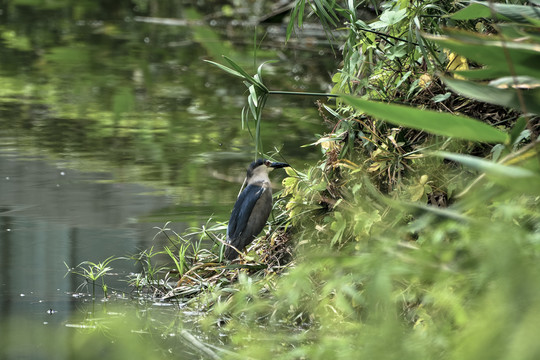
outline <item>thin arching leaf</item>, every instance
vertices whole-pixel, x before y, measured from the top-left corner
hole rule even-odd
[[[298,5],[297,5],[292,9],[290,19],[287,26],[286,33],[286,41],[288,41],[293,32],[294,28],[294,23],[298,13]]]
[[[500,89],[492,86],[479,84],[474,82],[455,79],[448,77],[442,77],[444,83],[453,91],[461,95],[484,102],[509,107],[524,112],[540,114],[540,88],[525,90],[521,90],[521,97],[523,104],[520,101],[517,89],[512,88],[504,89]]]
[[[422,110],[412,107],[365,100],[348,95],[340,95],[341,98],[358,110],[379,119],[387,121],[394,124],[426,131],[434,134],[475,141],[493,143],[504,143],[508,141],[508,135],[494,127],[490,126],[475,119],[460,115],[456,115],[428,110]]]
[[[249,89],[249,99],[251,99],[252,104],[253,102],[254,107],[258,107],[257,93],[254,86],[252,85],[253,86],[249,86],[248,91]]]
[[[523,130],[525,130],[527,124],[527,120],[524,116],[520,116],[517,120],[513,128],[511,129],[510,134],[510,143],[513,145],[520,136]]]
[[[457,20],[470,20],[482,18],[492,18],[492,9],[497,19],[503,20],[507,20],[520,23],[530,23],[530,20],[540,20],[540,12],[537,7],[521,5],[490,2],[484,2],[472,1],[470,5],[448,16],[452,19]]]
[[[243,78],[245,77],[240,73],[228,67],[216,62],[208,60],[202,60],[218,67],[226,72],[238,77]]]
[[[492,35],[483,35],[465,31],[447,30],[445,36],[437,36],[424,34],[423,36],[431,40],[452,51],[478,63],[486,65],[483,69],[477,70],[459,71],[458,74],[471,79],[490,79],[507,76],[528,76],[540,78],[540,49],[539,45],[526,43],[516,40],[509,41],[498,36]],[[509,60],[512,64],[511,68],[508,64]]]
[[[263,83],[262,78],[262,69],[264,65],[271,63],[275,63],[278,61],[276,60],[268,60],[259,65],[258,69],[257,70],[257,79],[261,84]]]
[[[539,175],[534,172],[524,168],[513,166],[509,166],[500,164],[474,156],[441,151],[432,153],[435,155],[449,159],[460,163],[476,170],[494,175],[515,179],[523,179],[521,178],[530,179],[537,178]]]
[[[244,69],[231,59],[225,56],[224,55],[224,59],[230,64],[234,71],[240,73],[245,80],[254,85],[262,91],[264,92],[268,92],[269,91],[266,87],[262,82],[258,81],[253,77],[247,73]]]
[[[303,23],[303,16],[305,9],[305,0],[301,0],[298,5],[297,23],[299,27],[302,27]]]
[[[490,179],[496,183],[522,193],[529,193],[537,195],[540,190],[540,174],[522,167],[505,165],[473,156],[440,151],[433,154],[462,164],[485,174]]]
[[[327,2],[323,0],[313,0],[314,8],[315,11],[319,17],[323,22],[323,23],[328,22],[334,26],[336,26],[336,22],[337,18],[336,14],[334,12],[333,8],[335,4],[332,2]]]

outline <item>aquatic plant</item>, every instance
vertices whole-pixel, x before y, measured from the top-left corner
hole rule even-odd
[[[108,294],[108,286],[105,281],[105,276],[108,275],[113,268],[108,265],[114,261],[120,259],[112,256],[101,262],[84,261],[79,264],[73,268],[69,267],[64,261],[64,264],[68,270],[66,275],[70,273],[75,275],[79,275],[85,279],[85,283],[81,284],[81,286],[87,286],[88,283],[91,283],[92,287],[92,298],[95,299],[96,291],[95,292],[96,282],[101,281],[101,289],[102,289],[104,298],[107,298]]]

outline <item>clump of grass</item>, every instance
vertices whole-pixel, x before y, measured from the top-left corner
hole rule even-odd
[[[85,279],[85,282],[78,287],[77,292],[81,287],[86,286],[90,283],[92,287],[92,298],[95,299],[96,291],[96,283],[100,281],[100,284],[105,300],[108,296],[108,286],[105,281],[105,276],[110,274],[110,272],[114,269],[108,265],[119,258],[112,256],[101,262],[83,261],[75,267],[71,268],[64,262],[65,265],[68,271],[66,275],[70,273],[81,276]]]
[[[279,227],[277,231],[273,231],[268,235],[262,235],[259,240],[254,241],[240,257],[237,261],[230,263],[223,263],[225,225],[221,223],[210,225],[211,219],[201,228],[193,229],[183,234],[179,234],[168,227],[169,222],[159,229],[154,238],[164,237],[168,244],[158,251],[154,246],[129,257],[142,267],[141,272],[133,274],[129,282],[140,294],[166,301],[181,301],[186,305],[195,300],[197,296],[204,292],[212,291],[229,286],[236,281],[241,272],[255,275],[282,271],[292,259],[292,248],[289,243],[289,232]]]

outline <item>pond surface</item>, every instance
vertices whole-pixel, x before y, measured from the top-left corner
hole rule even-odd
[[[66,273],[66,265],[72,267],[86,260],[100,262],[111,256],[126,256],[152,246],[156,228],[170,221],[170,227],[177,232],[206,223],[209,218],[226,222],[242,181],[245,167],[254,157],[254,143],[249,131],[241,125],[241,110],[246,102],[245,87],[240,80],[203,61],[207,59],[222,62],[221,55],[227,55],[252,72],[263,61],[271,59],[281,60],[264,66],[264,81],[273,90],[328,92],[330,75],[337,62],[330,47],[317,45],[319,41],[313,36],[290,44],[291,51],[283,45],[285,25],[251,24],[216,17],[222,8],[215,4],[191,6],[190,2],[154,1],[80,2],[77,6],[68,1],[47,2],[23,0],[0,3],[0,272],[0,330],[11,331],[23,316],[31,328],[64,329],[74,314],[86,312],[89,290],[82,278]],[[275,96],[269,99],[263,116],[262,139],[265,152],[300,169],[320,158],[317,148],[300,146],[316,141],[316,135],[325,130],[314,103],[315,98]],[[116,294],[130,293],[131,289],[124,280],[126,274],[137,270],[133,263],[126,261],[111,264],[117,276],[107,281]],[[253,45],[254,28],[260,42],[254,67]],[[13,349],[5,353],[8,358],[18,358],[23,354]],[[11,341],[4,337],[3,346]]]

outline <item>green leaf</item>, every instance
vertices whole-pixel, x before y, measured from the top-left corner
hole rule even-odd
[[[444,93],[446,94],[439,94],[433,97],[432,98],[431,100],[436,103],[439,102],[441,102],[447,100],[451,95],[451,93],[449,92]]]
[[[523,178],[531,178],[538,177],[538,174],[534,173],[534,172],[524,168],[504,165],[483,159],[475,156],[459,154],[441,151],[434,152],[434,154],[460,163],[469,167],[488,174],[516,179]]]
[[[444,16],[450,18],[454,20],[469,20],[481,18],[486,18],[491,17],[491,12],[489,7],[479,4],[474,3],[452,14]]]
[[[294,28],[294,20],[297,15],[298,9],[299,8],[295,6],[292,10],[289,22],[288,23],[286,31],[286,42],[289,40],[291,35],[292,35]]]
[[[216,62],[208,60],[202,60],[208,63],[212,64],[218,67],[226,72],[238,77],[244,78],[244,76],[240,73],[230,68]]]
[[[231,59],[226,56],[222,56],[231,66],[233,70],[241,74],[241,78],[242,77],[248,82],[255,86],[260,90],[267,93],[269,91],[268,90],[264,84],[256,79],[250,75],[239,65]]]
[[[392,46],[386,51],[386,55],[389,60],[393,60],[397,58],[401,58],[407,54],[406,44],[399,44],[401,45],[396,45]]]
[[[223,57],[231,66],[234,70],[241,74],[247,80],[252,78],[243,68],[227,56],[223,56]]]
[[[334,231],[334,235],[331,241],[332,246],[336,243],[341,243],[343,235],[347,225],[347,223],[340,211],[335,211],[334,216],[335,220],[331,223],[330,228]]]
[[[540,45],[521,42],[503,39],[500,37],[492,35],[483,35],[465,31],[451,30],[446,30],[447,36],[437,36],[424,34],[423,36],[433,41],[450,50],[478,63],[486,65],[486,68],[479,70],[459,71],[457,73],[470,79],[492,79],[497,77],[510,76],[518,76],[522,75],[540,78]],[[507,63],[511,60],[511,66]]]
[[[257,79],[261,84],[263,83],[262,80],[262,69],[265,64],[274,63],[278,62],[276,61],[278,60],[269,60],[264,62],[258,67],[257,72],[258,77]]]
[[[495,163],[496,162],[499,160],[502,153],[505,149],[505,146],[501,144],[497,144],[491,149],[492,159]]]
[[[256,100],[256,96],[255,99],[251,94],[247,99],[249,108],[254,119],[257,119],[258,115],[257,111],[257,107],[255,104]]]
[[[252,85],[251,87],[250,85],[248,89],[250,94],[249,97],[250,98],[252,102],[255,107],[258,107],[258,103],[257,94],[254,86]]]
[[[513,144],[520,135],[525,128],[527,124],[527,119],[522,116],[517,119],[517,120],[514,126],[510,132],[510,143]]]
[[[495,143],[508,142],[508,134],[475,119],[464,116],[445,113],[428,110],[421,110],[413,107],[369,101],[348,95],[340,95],[341,98],[358,110],[380,119],[387,121],[394,124],[426,131],[434,134],[481,142]]]
[[[474,1],[472,4],[464,8],[449,16],[451,19],[458,20],[469,20],[481,18],[491,18],[492,16],[491,6],[498,20],[507,20],[520,23],[530,23],[532,19],[540,20],[540,11],[536,8],[532,6],[518,5],[511,4],[491,3]]]
[[[371,29],[377,29],[386,27],[394,25],[406,17],[406,9],[396,10],[387,10],[380,16],[379,21],[373,23],[369,25]]]
[[[334,4],[330,2],[323,1],[319,0],[312,0],[313,2],[315,12],[320,19],[324,22],[328,22],[334,26],[336,26],[336,24],[335,20],[337,20],[337,17],[333,9]]]
[[[298,22],[297,22],[299,27],[302,27],[303,23],[303,17],[305,5],[305,0],[301,0],[299,5],[298,8],[298,13],[297,18],[298,16]]]
[[[386,11],[380,16],[380,20],[384,22],[389,25],[393,25],[398,23],[400,21],[406,17],[407,13],[407,9],[402,9],[397,11],[391,10]]]
[[[523,112],[540,114],[540,88],[525,90],[521,90],[521,95],[526,109],[523,109],[519,100],[517,90],[512,88],[506,89],[500,89],[492,86],[484,85],[468,81],[455,79],[448,77],[442,77],[442,79],[449,88],[460,95],[484,102],[512,108]]]
[[[497,183],[521,192],[536,194],[540,191],[540,175],[530,170],[521,167],[504,165],[473,156],[439,151],[434,153],[434,155],[449,159],[486,174],[492,180]]]

